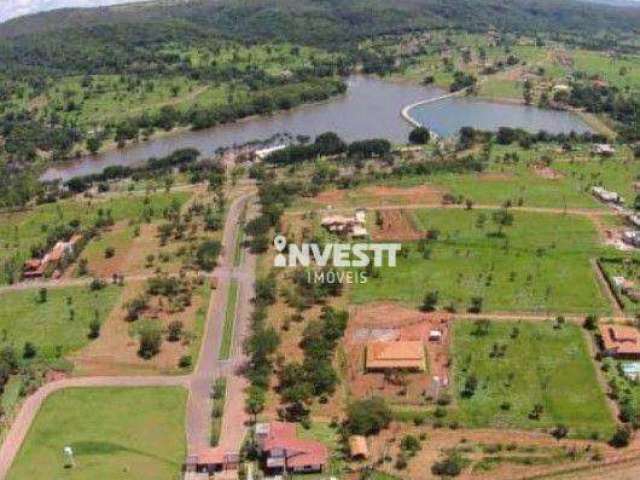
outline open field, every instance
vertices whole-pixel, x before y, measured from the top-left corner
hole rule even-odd
[[[585,437],[597,434],[602,438],[609,438],[615,427],[613,416],[607,405],[604,394],[596,379],[595,367],[590,358],[583,333],[579,327],[568,324],[556,329],[551,322],[539,323],[515,322],[492,322],[485,331],[472,321],[456,321],[454,325],[453,362],[456,403],[454,416],[463,424],[473,427],[547,428],[562,424],[568,427],[571,435]],[[478,379],[477,390],[470,396],[465,396],[462,391],[466,381],[472,375]],[[539,420],[530,417],[535,404],[543,406]],[[504,350],[504,354],[492,355],[497,346]]]
[[[13,344],[20,352],[27,341],[35,345],[39,356],[51,360],[60,355],[65,355],[78,350],[91,342],[88,337],[90,324],[96,317],[103,324],[122,295],[122,288],[109,286],[99,291],[90,291],[88,287],[69,287],[48,289],[45,302],[40,302],[40,292],[36,289],[3,292],[0,296],[0,328],[4,343]]]
[[[63,390],[50,397],[39,412],[26,440],[8,476],[10,480],[34,479],[42,475],[42,468],[46,469],[48,478],[67,478],[75,480],[94,479],[130,479],[134,478],[175,479],[179,474],[186,450],[184,427],[187,392],[179,388],[93,388]],[[62,448],[69,445],[74,451],[75,466],[69,469],[65,468]]]
[[[449,210],[429,209],[415,212],[417,221],[424,231],[439,231],[438,239],[428,242],[423,252],[418,251],[418,243],[404,244],[405,250],[409,252],[407,258],[399,257],[396,268],[382,267],[379,278],[373,278],[364,284],[357,284],[352,291],[352,299],[356,304],[380,300],[394,300],[417,306],[427,291],[438,291],[438,305],[462,311],[468,309],[472,297],[483,298],[482,311],[511,311],[580,313],[589,312],[609,313],[611,308],[598,286],[590,260],[601,251],[594,228],[588,219],[576,216],[522,212],[513,212],[513,224],[503,228],[503,236],[496,235],[499,229],[492,221],[491,210]]]

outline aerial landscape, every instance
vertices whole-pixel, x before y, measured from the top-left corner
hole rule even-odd
[[[131,3],[120,0],[25,0],[0,7],[0,479],[245,480],[605,479],[630,480],[640,476],[640,0],[160,0]]]

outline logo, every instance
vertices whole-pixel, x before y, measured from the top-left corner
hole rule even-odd
[[[278,234],[274,239],[274,245],[277,253],[274,259],[274,267],[281,268],[292,268],[316,266],[321,268],[332,267],[344,269],[380,267],[395,267],[397,263],[397,255],[401,248],[401,244],[395,243],[329,243],[322,246],[316,243],[303,243],[299,245],[287,242],[287,238]],[[326,272],[321,275],[314,275],[315,281],[325,281],[329,283],[342,282],[353,282],[354,275],[350,272],[344,273]],[[365,283],[367,277],[366,272],[359,272],[358,278],[361,283]]]

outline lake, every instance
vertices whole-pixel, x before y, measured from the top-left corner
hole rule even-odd
[[[352,76],[347,81],[349,88],[345,94],[323,103],[303,106],[289,111],[261,117],[254,117],[234,123],[197,131],[185,131],[153,138],[148,141],[131,144],[125,148],[84,157],[76,161],[51,167],[42,175],[43,180],[68,179],[74,176],[98,173],[110,165],[139,165],[151,157],[161,157],[181,148],[196,148],[205,156],[212,156],[218,148],[239,145],[256,140],[267,139],[277,134],[305,135],[314,136],[327,131],[334,131],[347,141],[378,137],[385,138],[395,143],[405,143],[412,126],[401,117],[400,112],[404,106],[428,99],[434,99],[442,95],[443,91],[437,88],[388,81],[370,76]],[[589,129],[578,117],[568,112],[548,111],[517,105],[494,104],[469,98],[452,98],[413,108],[410,114],[442,136],[454,133],[462,126],[474,126],[478,128],[490,128],[504,125],[543,128],[551,132],[576,130],[581,131]]]

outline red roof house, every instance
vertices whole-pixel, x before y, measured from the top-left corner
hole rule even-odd
[[[295,424],[283,422],[273,422],[266,424],[256,424],[256,438],[265,463],[266,468],[270,473],[281,472],[321,472],[328,462],[329,453],[327,447],[320,442],[312,440],[305,440],[297,438]]]

